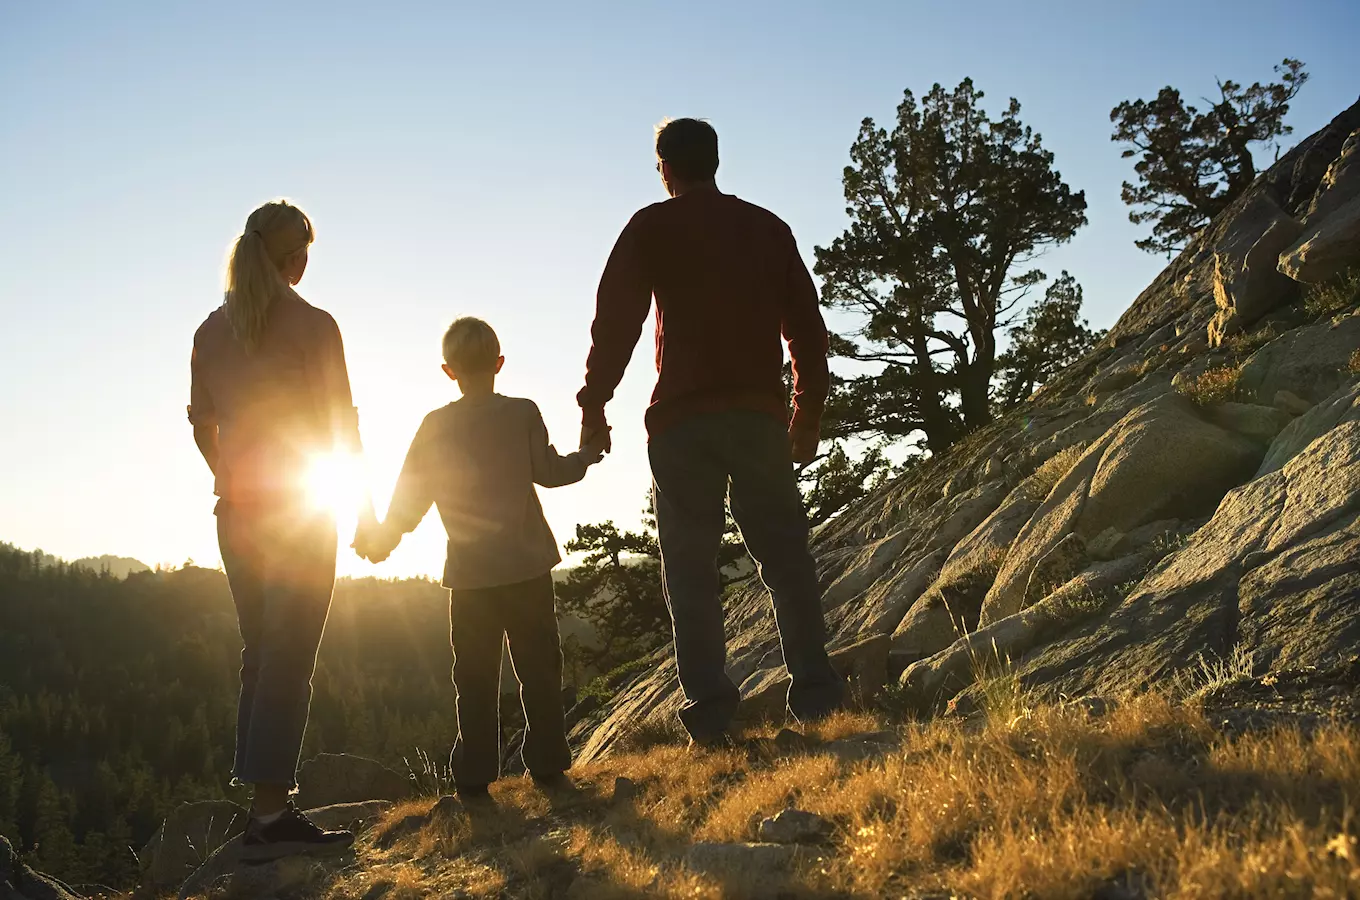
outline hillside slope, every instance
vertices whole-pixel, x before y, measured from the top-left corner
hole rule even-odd
[[[941,710],[990,667],[1011,667],[1026,687],[1069,697],[1179,684],[1195,672],[1231,666],[1243,674],[1336,669],[1360,649],[1360,357],[1360,322],[1352,264],[1360,272],[1360,114],[1359,102],[1280,159],[1142,292],[1096,351],[1048,385],[1023,408],[879,491],[833,521],[815,537],[835,658],[866,697],[896,678],[907,702],[923,714]],[[759,583],[747,583],[728,602],[729,672],[742,689],[747,720],[780,714],[786,683],[768,599]],[[680,702],[673,657],[664,653],[602,711],[580,719],[572,733],[584,762],[606,756],[629,732],[667,726]]]

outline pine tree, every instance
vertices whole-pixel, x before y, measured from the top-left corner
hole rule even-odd
[[[78,873],[78,856],[76,842],[70,826],[72,815],[72,804],[46,772],[39,772],[37,776],[37,787],[34,812],[33,841],[36,848],[35,856],[37,868],[60,878],[69,878]]]
[[[0,729],[0,834],[8,837],[13,841],[19,841],[18,820],[20,793],[23,775],[21,761],[13,752],[8,736]]]
[[[983,94],[967,78],[951,92],[937,84],[919,100],[907,90],[890,131],[866,118],[850,151],[851,163],[844,171],[844,194],[852,223],[829,247],[816,247],[816,270],[823,280],[823,303],[858,316],[857,330],[832,342],[835,355],[877,366],[879,371],[845,380],[828,406],[826,434],[831,437],[873,435],[895,439],[921,433],[930,451],[941,452],[965,433],[991,422],[999,334],[1030,289],[1045,279],[1031,264],[1048,247],[1068,241],[1086,221],[1084,193],[1069,189],[1037,133],[1019,120],[1020,104],[1013,98],[995,120],[982,107]]]
[[[1264,85],[1258,82],[1246,88],[1233,81],[1218,81],[1219,99],[1206,99],[1207,109],[1203,112],[1183,100],[1179,90],[1167,85],[1154,100],[1122,101],[1109,115],[1116,127],[1111,140],[1125,144],[1122,158],[1138,158],[1134,166],[1138,183],[1124,182],[1121,195],[1133,223],[1153,222],[1153,235],[1135,242],[1141,250],[1171,254],[1183,248],[1216,215],[1242,194],[1257,176],[1251,144],[1270,145],[1293,130],[1283,122],[1290,103],[1309,78],[1301,61],[1287,58],[1274,69],[1281,81]]]

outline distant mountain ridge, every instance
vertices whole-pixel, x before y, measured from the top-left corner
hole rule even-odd
[[[97,572],[106,571],[115,578],[125,578],[132,574],[150,571],[151,567],[134,558],[105,554],[100,556],[82,558],[71,562],[71,566],[89,569]]]
[[[134,558],[107,554],[68,561],[38,549],[30,552],[39,566],[48,567],[63,564],[96,572],[107,572],[115,578],[123,579],[132,574],[151,571],[152,567]],[[25,552],[15,545],[0,541],[0,547],[14,551]]]

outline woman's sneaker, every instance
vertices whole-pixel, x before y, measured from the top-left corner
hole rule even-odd
[[[345,852],[353,845],[354,835],[348,831],[325,831],[312,822],[290,802],[278,819],[266,824],[253,817],[249,820],[244,834],[240,858],[243,862],[252,863],[266,862],[292,855],[325,855]]]

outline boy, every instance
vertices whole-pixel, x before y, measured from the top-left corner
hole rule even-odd
[[[493,384],[504,362],[496,332],[481,319],[466,317],[454,321],[443,338],[444,373],[458,384],[463,398],[427,415],[408,451],[385,522],[359,537],[355,550],[375,563],[386,558],[406,533],[415,529],[432,504],[436,505],[449,537],[442,585],[450,589],[450,621],[459,730],[450,761],[457,794],[471,800],[487,798],[487,786],[499,776],[499,679],[502,641],[507,636],[527,722],[522,755],[532,778],[546,788],[564,788],[571,759],[566,739],[561,694],[562,659],[551,570],[562,560],[533,486],[556,487],[581,481],[588,467],[602,460],[604,436],[563,457],[551,445],[539,410],[532,401],[498,395]]]

